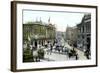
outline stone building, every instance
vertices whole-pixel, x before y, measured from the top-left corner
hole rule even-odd
[[[77,25],[78,31],[79,29],[78,36],[77,45],[79,49],[83,50],[86,49],[90,49],[90,47],[91,43],[90,45],[91,39],[91,14],[85,14],[80,24]]]
[[[49,42],[53,42],[55,38],[56,29],[54,25],[50,23],[44,23],[41,21],[37,21],[35,22],[23,24],[23,45],[27,44],[26,45],[28,44],[38,48],[38,45],[42,45],[42,46]]]
[[[74,27],[67,27],[66,30],[66,42],[71,46],[76,47],[77,41],[78,31],[76,26]]]
[[[58,46],[64,46],[65,44],[65,32],[57,31],[56,32],[56,41]]]

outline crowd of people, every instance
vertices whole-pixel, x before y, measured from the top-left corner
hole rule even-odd
[[[78,59],[78,55],[77,51],[73,48],[74,49],[69,49],[63,45],[57,45],[57,42],[53,43],[49,42],[43,46],[42,47],[45,47],[43,48],[44,52],[44,56],[45,54],[49,55],[52,55],[53,52],[58,52],[59,54],[63,54],[63,53],[70,58],[73,57],[75,57],[76,61]],[[38,50],[34,51],[33,52],[33,56],[37,56],[36,58],[38,59],[38,53],[35,52]],[[41,46],[40,46],[40,47],[41,47]]]
[[[47,44],[43,45],[39,45],[39,49],[35,48],[37,47],[32,47],[32,53],[34,57],[34,58],[37,62],[38,58],[40,62],[40,59],[38,50],[40,50],[41,48],[44,55],[43,56],[46,54],[48,55],[52,55],[52,53],[56,51],[57,52],[60,54],[63,53],[69,57],[69,58],[74,57],[75,57],[76,61],[77,60],[79,59],[79,55],[75,49],[74,47],[71,49],[70,49],[66,47],[64,46],[66,45],[58,45],[57,42],[53,42],[53,43],[49,41]],[[87,50],[84,52],[84,56],[85,55],[87,59],[90,59],[89,54],[89,50]],[[43,59],[43,58],[42,57],[42,59]]]

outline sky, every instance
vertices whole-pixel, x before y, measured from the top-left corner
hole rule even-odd
[[[49,17],[50,19],[50,21],[51,23],[56,25],[57,32],[58,31],[65,32],[67,27],[67,26],[72,27],[76,26],[77,24],[81,22],[82,18],[84,15],[84,13],[69,12],[61,12],[47,11],[37,11],[27,10],[23,10],[23,23],[32,22],[36,21],[36,20],[40,21],[40,18],[42,22],[47,23],[48,23]]]

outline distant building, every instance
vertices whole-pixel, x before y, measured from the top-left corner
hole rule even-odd
[[[60,46],[64,46],[65,44],[65,32],[57,31],[56,30],[56,35],[57,45]]]
[[[78,48],[80,48],[82,50],[86,49],[90,49],[90,47],[91,43],[90,45],[91,39],[91,14],[85,14],[80,24],[77,25],[79,31],[78,36],[77,44]]]
[[[30,44],[36,47],[38,47],[38,43],[40,45],[44,45],[49,42],[52,42],[55,38],[55,34],[56,30],[54,25],[50,23],[51,24],[45,23],[44,23],[41,21],[37,21],[35,22],[27,23],[23,24],[23,44]],[[49,20],[50,22],[50,19]]]
[[[67,27],[66,30],[66,42],[70,45],[76,47],[77,46],[76,43],[77,45],[77,40],[78,32],[77,27]]]

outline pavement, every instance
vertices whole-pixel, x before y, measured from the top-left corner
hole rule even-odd
[[[49,53],[50,54],[46,53],[45,58],[48,58],[49,60],[58,61],[66,61],[68,59],[67,55],[57,52],[54,52],[54,50],[51,54]]]

